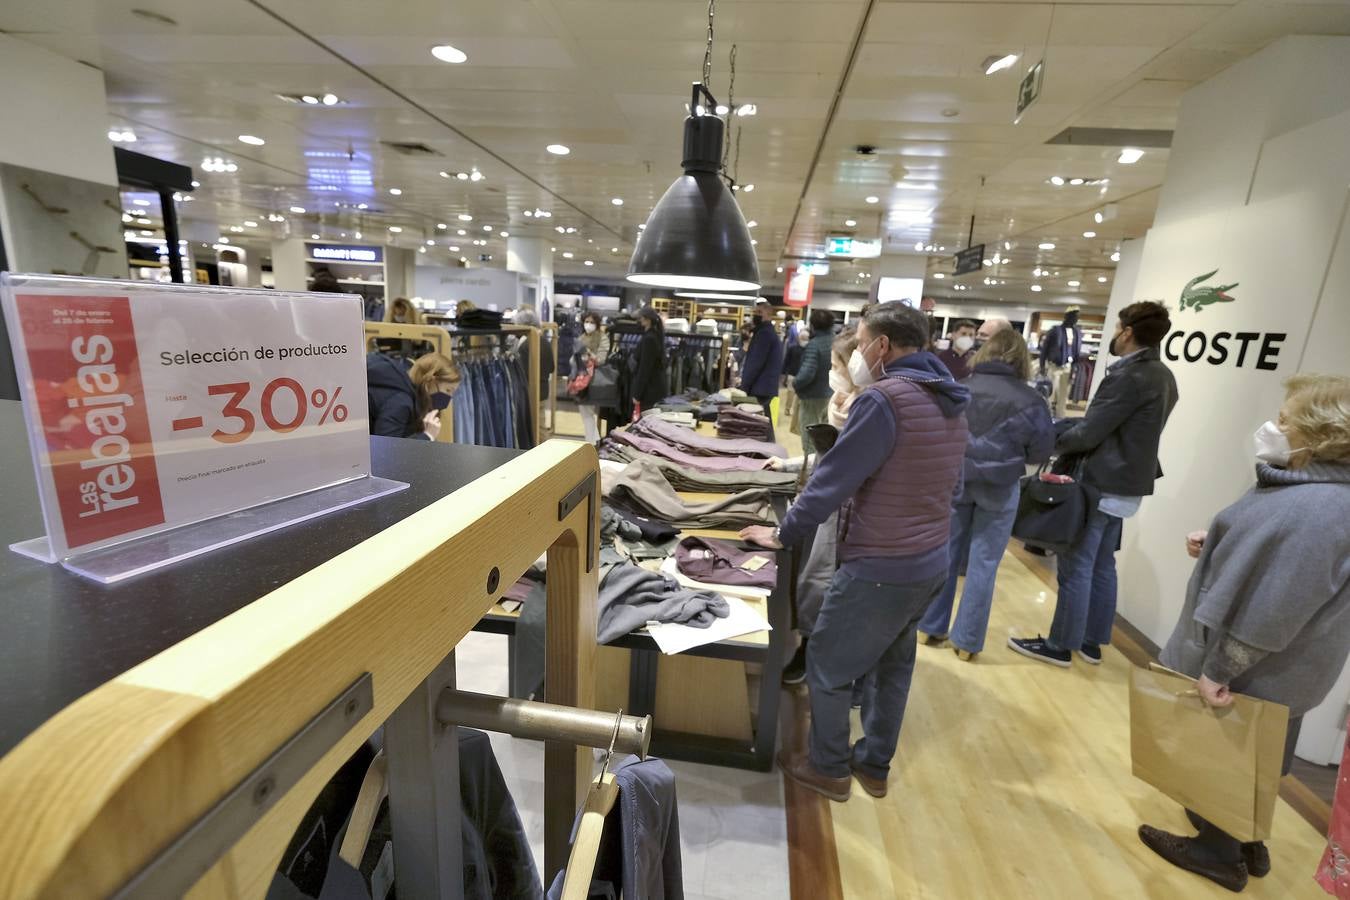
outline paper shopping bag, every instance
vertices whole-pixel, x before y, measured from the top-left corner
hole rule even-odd
[[[1289,708],[1237,694],[1233,705],[1220,709],[1208,707],[1196,692],[1194,680],[1155,664],[1148,669],[1132,668],[1130,697],[1132,774],[1241,841],[1259,841],[1269,837],[1279,785]]]

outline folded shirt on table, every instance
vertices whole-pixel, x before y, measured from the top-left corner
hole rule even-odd
[[[626,464],[641,459],[649,460],[659,467],[666,479],[676,491],[722,493],[761,488],[780,494],[796,494],[798,477],[793,471],[780,471],[765,469],[711,472],[677,463],[659,456],[641,453],[631,446],[616,443],[606,450],[606,458],[601,460],[601,468],[619,472]]]
[[[702,435],[656,419],[644,418],[612,434],[621,440],[623,435],[638,436],[658,440],[692,455],[735,457],[787,457],[787,453],[781,445],[769,441],[741,439],[725,439]]]
[[[725,407],[719,413],[716,420],[716,429],[719,438],[751,438],[757,440],[767,440],[773,438],[773,427],[768,417],[758,411],[753,413],[747,412],[737,407]]]
[[[675,561],[680,572],[691,578],[705,583],[757,587],[772,590],[777,583],[777,565],[773,550],[748,550],[731,541],[693,536],[680,541],[675,552]]]
[[[629,451],[646,455],[660,456],[680,465],[707,472],[747,472],[762,469],[765,460],[759,457],[725,456],[699,456],[674,447],[662,440],[643,436],[628,429],[623,429],[609,433],[599,450],[602,457],[612,459],[620,457],[625,452],[617,449],[625,445]]]
[[[648,460],[639,460],[632,463],[621,473],[602,472],[602,493],[611,505],[620,506],[680,528],[738,528],[752,524],[772,523],[773,516],[769,490],[753,489],[731,494],[717,500],[705,502],[687,502],[679,497],[656,464]]]

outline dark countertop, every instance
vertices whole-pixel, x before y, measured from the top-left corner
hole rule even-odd
[[[370,438],[374,474],[410,483],[409,489],[237,544],[107,587],[11,552],[7,545],[42,535],[44,530],[20,403],[0,400],[0,600],[0,756],[61,709],[98,686],[510,460],[520,451],[377,437]]]

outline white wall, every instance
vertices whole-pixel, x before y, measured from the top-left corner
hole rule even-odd
[[[450,308],[460,300],[471,300],[477,307],[505,312],[517,306],[519,294],[519,277],[517,273],[491,268],[454,268],[435,266],[420,266],[415,268],[415,282],[413,295],[424,300],[435,301],[441,309]]]
[[[1127,529],[1120,559],[1120,613],[1157,643],[1165,643],[1175,625],[1193,564],[1183,551],[1183,534],[1200,527],[1249,487],[1253,479],[1251,433],[1281,406],[1284,379],[1298,371],[1350,372],[1345,346],[1350,332],[1350,183],[1350,38],[1286,37],[1186,94],[1154,226],[1146,238],[1134,291],[1113,291],[1108,322],[1130,301],[1163,298],[1173,310],[1176,351],[1194,334],[1257,333],[1240,368],[1237,341],[1231,338],[1229,359],[1216,365],[1212,351],[1196,361],[1169,361],[1182,399],[1164,435],[1159,456],[1166,475]],[[1305,724],[1298,754],[1322,763],[1339,757],[1339,734],[1347,698],[1344,683]],[[1177,308],[1182,289],[1190,279],[1217,269],[1207,284],[1231,284],[1235,301],[1182,311]],[[1256,366],[1266,336],[1284,335],[1264,370]]]

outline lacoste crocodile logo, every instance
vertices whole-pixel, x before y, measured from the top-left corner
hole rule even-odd
[[[1180,310],[1193,309],[1197,312],[1202,311],[1204,307],[1216,303],[1231,303],[1237,299],[1226,292],[1236,287],[1240,283],[1234,283],[1226,285],[1204,285],[1200,284],[1217,274],[1217,269],[1197,277],[1188,282],[1181,292],[1180,305]]]

